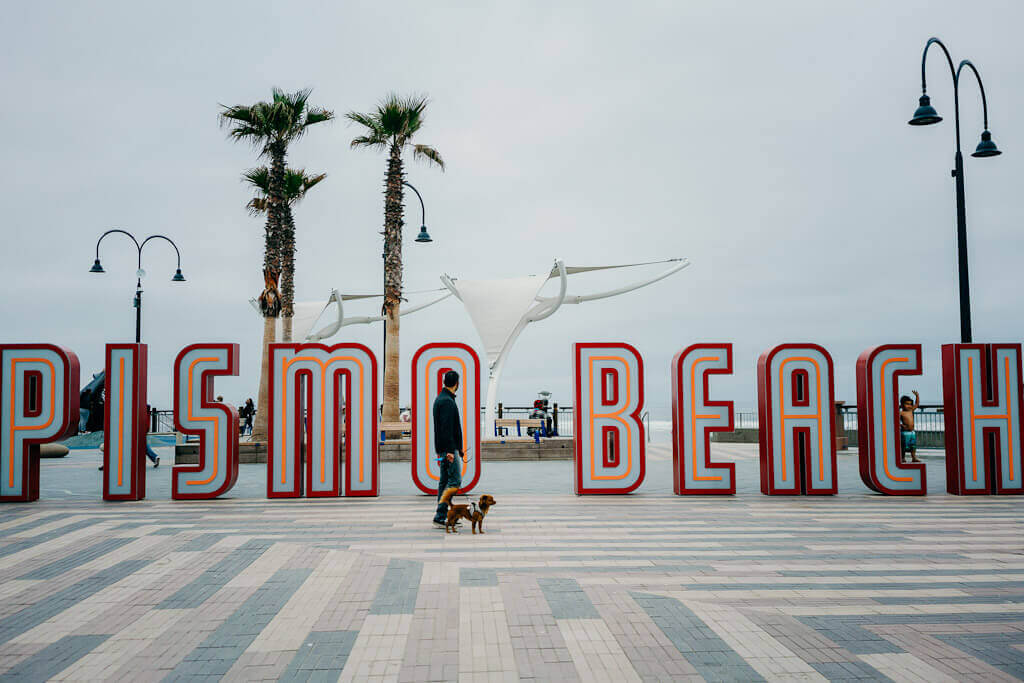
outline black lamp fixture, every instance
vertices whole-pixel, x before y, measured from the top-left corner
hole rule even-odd
[[[137,283],[135,297],[133,305],[136,310],[136,343],[141,343],[141,324],[142,292],[141,279],[145,274],[142,268],[141,259],[143,249],[150,240],[161,239],[170,243],[175,250],[177,257],[177,268],[171,279],[172,282],[185,282],[186,280],[181,271],[180,264],[180,252],[176,244],[168,237],[161,235],[152,235],[144,239],[141,243],[130,233],[121,229],[111,229],[101,235],[96,244],[96,254],[94,263],[90,269],[89,273],[106,273],[100,262],[99,253],[100,242],[108,235],[114,233],[120,233],[129,237],[137,248],[138,258]]]
[[[909,125],[917,126],[934,124],[942,121],[942,118],[930,103],[930,98],[926,95],[922,95],[919,100],[919,105],[914,114],[911,120],[907,121]]]
[[[955,190],[957,210],[957,239],[961,337],[961,343],[972,343],[966,221],[966,209],[963,156],[961,150],[961,138],[959,108],[959,92],[960,78],[965,68],[973,72],[980,91],[983,114],[983,130],[980,141],[971,157],[982,158],[998,156],[1001,152],[993,141],[988,126],[986,94],[980,75],[974,64],[968,60],[962,60],[956,67],[947,48],[938,38],[932,37],[927,42],[922,56],[921,71],[922,92],[917,109],[908,123],[914,127],[939,123],[942,119],[932,105],[926,91],[925,65],[929,48],[934,44],[941,48],[948,64],[953,81],[955,137],[956,145],[952,175],[955,180]]]
[[[975,152],[970,156],[980,158],[999,156],[1002,152],[997,148],[995,143],[991,140],[991,134],[988,130],[984,130],[981,135],[981,140],[977,146]]]
[[[422,197],[416,188],[404,180],[402,184],[412,189],[419,199],[421,206],[421,228],[415,240],[418,243],[429,243],[433,241],[427,230],[425,223],[425,206]]]

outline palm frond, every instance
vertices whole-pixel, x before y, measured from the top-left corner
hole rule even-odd
[[[438,166],[443,170],[445,169],[445,163],[437,150],[429,145],[417,144],[413,146],[413,153],[414,159],[425,159]]]
[[[358,136],[350,142],[350,148],[363,147],[369,147],[379,149],[381,149],[385,147],[387,143],[387,138],[374,136]]]
[[[266,212],[269,204],[269,202],[266,197],[254,197],[246,204],[246,208],[249,209],[250,215],[257,216]]]
[[[301,172],[303,176],[303,184],[301,197],[304,197],[307,192],[326,178],[327,174],[323,173],[313,176],[306,176],[304,170]]]
[[[262,166],[246,170],[242,176],[243,180],[247,182],[265,194],[269,194],[270,182],[270,170],[267,166]]]

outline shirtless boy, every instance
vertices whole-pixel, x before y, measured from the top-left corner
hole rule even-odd
[[[916,438],[914,417],[914,413],[919,406],[920,401],[918,392],[912,391],[915,397],[913,401],[907,396],[902,396],[900,400],[900,427],[901,431],[902,459],[904,463],[907,452],[911,454],[911,462],[918,463],[922,461],[916,456]]]

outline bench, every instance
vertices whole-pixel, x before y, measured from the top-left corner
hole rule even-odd
[[[410,422],[378,422],[378,429],[380,433],[380,441],[385,442],[385,433],[390,432],[396,432],[407,433],[411,432],[412,426]]]
[[[517,436],[522,436],[522,428],[536,428],[533,437],[535,442],[539,444],[541,435],[546,437],[550,435],[547,433],[546,420],[539,418],[497,418],[494,425],[495,436],[501,436],[511,428],[516,427]]]

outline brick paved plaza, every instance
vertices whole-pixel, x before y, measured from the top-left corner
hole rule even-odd
[[[149,501],[105,505],[100,499],[97,451],[79,451],[60,461],[44,461],[41,502],[0,507],[0,677],[4,680],[82,679],[147,680],[199,678],[317,680],[917,680],[1013,680],[1024,676],[1024,500],[1013,497],[955,497],[944,495],[942,459],[928,459],[929,497],[905,499],[873,496],[858,481],[855,456],[840,454],[840,496],[826,498],[769,498],[757,492],[755,447],[717,445],[715,455],[739,462],[739,494],[733,498],[677,497],[670,494],[670,450],[662,444],[650,449],[648,481],[636,496],[579,498],[571,495],[570,463],[487,463],[479,491],[498,498],[484,536],[448,535],[429,526],[431,500],[413,494],[406,463],[384,466],[384,496],[374,500],[263,500],[263,467],[244,466],[232,499],[207,502],[167,501],[168,465],[149,472]]]

